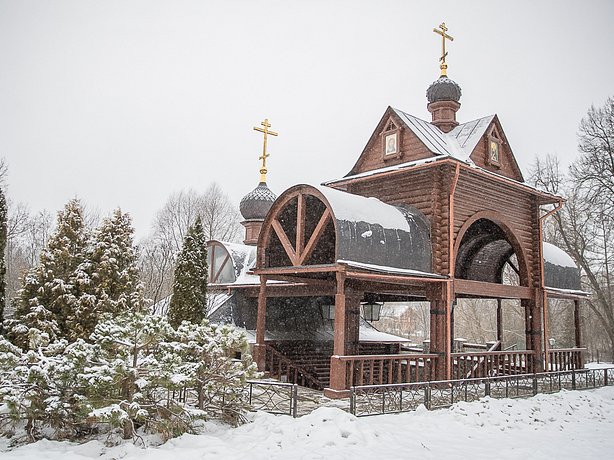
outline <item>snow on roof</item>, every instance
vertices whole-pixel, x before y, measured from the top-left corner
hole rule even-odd
[[[213,314],[221,307],[226,303],[226,301],[232,297],[232,294],[226,293],[208,293],[206,298],[207,308],[207,315],[209,316]]]
[[[402,163],[394,165],[376,169],[367,171],[353,175],[349,175],[342,178],[328,181],[324,182],[323,185],[334,184],[334,183],[344,181],[348,179],[353,179],[367,177],[373,175],[407,168],[421,165],[435,162],[447,158],[442,156],[437,157],[432,157],[409,162]]]
[[[364,222],[372,224],[378,224],[385,228],[411,231],[407,218],[399,208],[385,203],[376,198],[360,196],[328,187],[318,186],[313,186],[325,196],[331,206],[334,216],[338,220],[344,220],[352,222]]]
[[[544,261],[561,267],[570,268],[577,268],[575,261],[564,251],[551,243],[543,242],[543,253]]]
[[[337,260],[338,263],[357,268],[385,273],[421,277],[438,278],[445,279],[446,277],[438,274],[427,272],[411,269],[403,269],[394,267],[371,264],[367,264],[359,262],[347,260]]]
[[[470,162],[470,156],[479,141],[494,118],[494,114],[456,126],[451,132],[445,133],[433,124],[397,109],[392,109],[406,125],[424,144],[430,151],[437,155],[449,156],[465,162]]]
[[[555,288],[553,287],[545,286],[545,290],[553,294],[558,294],[564,297],[568,295],[573,296],[580,296],[585,297],[590,295],[590,293],[585,291],[580,290],[568,289]]]
[[[255,266],[257,247],[253,246],[216,240],[207,241],[207,244],[216,243],[224,248],[228,253],[232,262],[235,274],[235,280],[232,284],[259,284],[259,277],[247,273]],[[226,285],[229,283],[220,283]]]

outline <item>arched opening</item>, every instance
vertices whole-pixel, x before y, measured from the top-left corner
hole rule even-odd
[[[528,286],[526,265],[522,253],[518,250],[519,244],[512,234],[488,218],[478,218],[467,228],[463,235],[456,254],[455,278],[501,284],[519,285]]]
[[[477,215],[465,225],[456,254],[455,277],[460,279],[513,286],[529,286],[526,263],[521,247],[513,232],[505,224],[497,222],[499,216],[482,214]],[[504,348],[515,349],[528,349],[526,334],[528,313],[519,298],[502,296],[498,294],[491,293],[487,290],[461,296],[454,308],[454,315],[461,321],[457,322],[453,317],[453,335],[459,342],[454,344],[458,351],[477,351],[465,348],[458,349],[458,345],[473,343],[492,344],[500,350]]]

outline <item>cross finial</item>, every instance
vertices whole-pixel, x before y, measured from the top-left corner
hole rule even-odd
[[[262,163],[260,171],[260,182],[265,184],[266,180],[267,169],[266,166],[266,159],[270,156],[267,152],[267,135],[275,136],[279,136],[277,132],[271,131],[268,129],[272,126],[266,118],[264,121],[260,123],[263,128],[257,127],[252,128],[257,131],[262,132],[264,136],[263,143],[263,152],[259,159],[262,160]]]
[[[434,28],[433,31],[438,34],[442,36],[442,55],[439,60],[441,62],[440,66],[441,72],[441,76],[447,76],[447,65],[445,60],[448,53],[445,50],[445,43],[446,39],[453,41],[453,37],[446,33],[448,29],[443,21],[438,28]]]

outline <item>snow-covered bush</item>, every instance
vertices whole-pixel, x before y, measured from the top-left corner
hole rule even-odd
[[[0,415],[5,432],[24,424],[30,438],[53,437],[61,439],[77,437],[103,424],[122,431],[125,438],[135,437],[137,427],[170,438],[193,430],[196,419],[218,419],[237,424],[246,408],[245,380],[256,375],[256,368],[250,357],[246,337],[231,327],[210,325],[205,322],[196,325],[185,322],[175,331],[164,317],[131,312],[99,323],[88,341],[80,340],[70,344],[63,340],[25,352],[4,340],[0,340],[0,372],[4,381],[0,393],[5,409]]]
[[[37,348],[24,352],[4,339],[0,339],[0,368],[3,384],[0,388],[0,397],[6,406],[0,417],[3,432],[14,431],[17,426],[23,424],[27,435],[32,441],[44,435],[60,439],[76,437],[90,430],[84,417],[90,412],[91,407],[80,384],[79,371],[84,359],[78,359],[84,353],[79,349],[88,346],[81,341],[70,346],[63,340],[52,343],[39,343]]]

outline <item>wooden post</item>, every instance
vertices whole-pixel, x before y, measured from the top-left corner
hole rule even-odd
[[[344,273],[338,272],[337,277],[335,301],[334,338],[333,354],[331,358],[330,377],[330,386],[324,390],[325,395],[331,398],[341,398],[349,396],[349,389],[347,385],[346,365],[339,357],[344,356],[358,354],[360,295],[348,289],[346,285],[346,277]]]
[[[575,340],[575,348],[582,348],[581,324],[580,309],[580,300],[575,298],[574,303],[574,318]],[[579,367],[582,368],[584,367],[584,356],[580,353],[579,363]]]
[[[430,315],[430,352],[438,355],[435,365],[433,378],[436,380],[448,380],[452,378],[452,368],[451,353],[452,349],[451,336],[451,310],[452,296],[450,283],[440,284],[442,285],[434,286],[429,290],[428,295],[431,304]]]
[[[550,370],[550,358],[549,351],[550,353],[549,330],[549,299],[547,294],[544,290],[543,295],[543,306],[542,310],[543,314],[543,338],[544,360],[544,367],[546,371]]]
[[[266,276],[260,276],[260,286],[258,298],[257,320],[256,325],[256,342],[254,346],[254,358],[259,370],[264,373],[266,365],[266,346],[265,342],[266,320]]]
[[[502,299],[498,298],[497,300],[496,323],[497,321],[497,340],[502,343],[501,344],[501,349],[503,349],[503,320],[502,303]]]
[[[542,305],[543,297],[541,289],[535,288],[533,299],[524,299],[521,301],[525,311],[526,337],[526,346],[528,350],[534,351],[532,363],[530,363],[530,372],[542,372],[544,368],[542,340]]]

